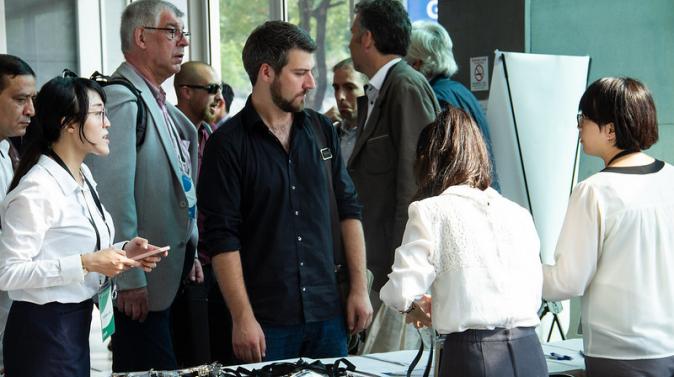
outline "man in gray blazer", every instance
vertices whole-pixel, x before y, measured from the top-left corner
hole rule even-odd
[[[122,50],[126,60],[112,75],[126,79],[141,92],[142,103],[137,104],[135,95],[123,85],[109,85],[104,88],[107,96],[106,108],[112,125],[109,131],[111,155],[107,158],[91,158],[87,163],[95,176],[102,201],[113,217],[116,230],[116,240],[130,239],[140,233],[154,244],[170,247],[170,251],[153,272],[145,274],[140,268],[123,273],[116,281],[118,292],[115,314],[116,331],[112,339],[114,372],[156,369],[177,369],[170,333],[169,311],[183,275],[201,273],[201,267],[195,259],[197,237],[195,188],[197,165],[197,136],[194,126],[181,112],[165,100],[165,94],[160,85],[179,70],[189,34],[183,30],[183,12],[168,2],[157,0],[142,0],[131,3],[124,11],[121,24]],[[139,106],[144,106],[146,114],[145,128],[141,140],[137,140],[136,118]]]
[[[370,79],[365,91],[366,95],[358,99],[359,134],[348,164],[348,169],[363,204],[363,222],[367,249],[368,267],[374,274],[372,306],[379,308],[378,291],[384,283],[393,263],[394,250],[400,245],[407,218],[407,209],[417,189],[413,172],[418,136],[424,127],[434,121],[439,107],[431,88],[423,76],[410,67],[401,57],[405,55],[410,41],[411,25],[406,11],[399,2],[386,0],[363,0],[355,6],[356,15],[351,29],[352,35],[349,46],[355,68]]]

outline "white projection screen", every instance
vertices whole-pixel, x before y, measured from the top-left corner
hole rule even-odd
[[[555,245],[561,228],[571,190],[576,180],[578,153],[578,135],[576,120],[579,100],[586,87],[590,60],[587,56],[580,57],[517,53],[496,51],[487,114],[488,123],[493,146],[494,159],[502,194],[506,197],[529,209],[532,214],[541,242],[541,256],[544,263],[552,263]]]

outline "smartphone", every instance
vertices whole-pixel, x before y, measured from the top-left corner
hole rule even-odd
[[[166,246],[151,250],[132,257],[130,259],[137,261],[146,258],[146,257],[162,253],[169,250],[171,246]]]

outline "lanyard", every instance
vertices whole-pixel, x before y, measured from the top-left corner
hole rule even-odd
[[[617,153],[606,165],[606,167],[609,167],[611,163],[618,159],[619,158],[633,153],[637,153],[637,151],[629,150],[624,150],[622,151]]]
[[[94,201],[105,224],[110,238],[111,238],[111,232],[104,213],[102,205],[98,196],[96,192],[91,184],[87,178],[82,174],[83,179],[87,185]],[[85,203],[87,210],[89,216],[88,219],[94,230],[96,234],[96,249],[93,251],[97,251],[101,249],[101,240],[99,232],[94,220],[88,204],[87,205],[86,197],[84,197]],[[74,180],[76,179],[62,159],[54,152],[50,150],[49,156],[61,166],[65,170],[69,173]]]
[[[185,151],[182,144],[180,135],[174,123],[171,118],[165,105],[162,105],[161,108],[171,141],[173,145],[176,150],[179,163],[184,174],[189,175],[190,173],[190,165],[188,162],[188,155],[189,151]]]

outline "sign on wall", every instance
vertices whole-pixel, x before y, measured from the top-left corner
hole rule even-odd
[[[489,91],[488,56],[481,56],[479,57],[470,57],[470,65],[471,91]]]
[[[420,20],[433,21],[438,21],[438,0],[407,0],[407,9],[409,17],[412,22]]]

